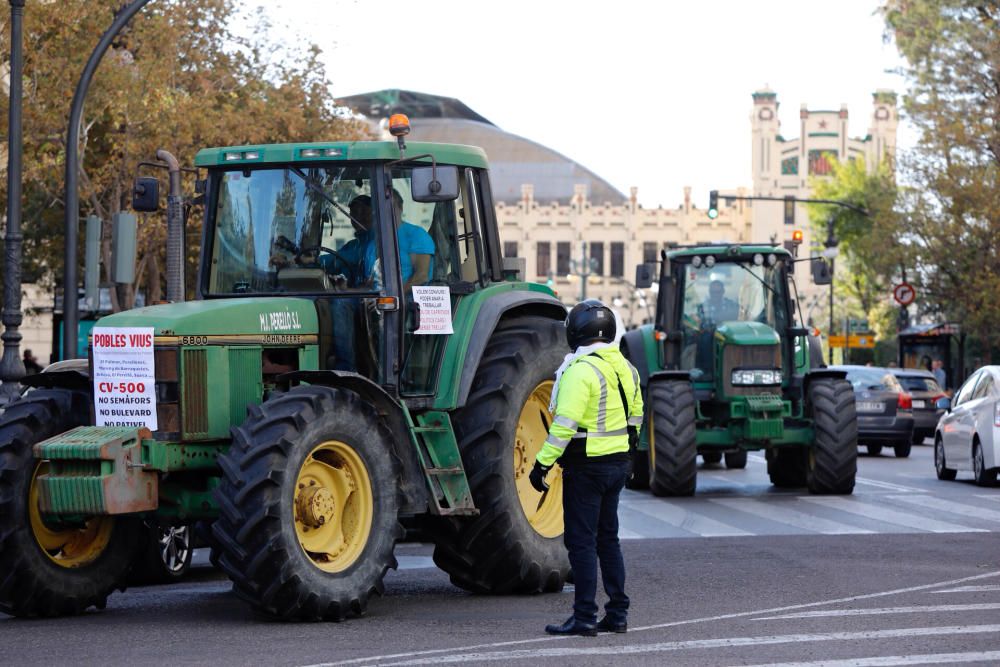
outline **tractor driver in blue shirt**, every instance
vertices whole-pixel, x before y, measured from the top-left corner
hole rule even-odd
[[[433,274],[434,264],[435,245],[430,235],[420,226],[407,222],[402,218],[403,199],[398,190],[393,189],[392,194],[394,215],[397,225],[397,239],[399,252],[401,277],[405,294],[413,285],[425,285]],[[376,250],[373,243],[366,249],[365,262],[366,273],[370,275],[380,273],[375,267]],[[376,286],[381,282],[380,277],[375,275]]]

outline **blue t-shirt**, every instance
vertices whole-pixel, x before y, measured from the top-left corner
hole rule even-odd
[[[435,245],[430,235],[421,227],[404,221],[397,229],[397,234],[400,257],[400,267],[402,278],[404,283],[412,277],[414,270],[410,258],[410,254],[423,254],[430,255],[430,261],[428,271],[428,281],[434,272],[434,263]]]
[[[397,229],[397,236],[400,258],[400,269],[403,283],[407,282],[412,277],[414,270],[409,254],[422,254],[431,255],[428,270],[428,280],[433,276],[435,245],[429,234],[421,227],[404,221]],[[365,250],[364,272],[367,277],[373,274],[377,253],[374,243],[369,243]],[[381,281],[376,279],[377,284]]]

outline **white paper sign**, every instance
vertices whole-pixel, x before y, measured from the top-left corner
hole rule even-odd
[[[155,330],[151,327],[95,327],[92,333],[93,361],[93,374],[96,422],[97,426],[126,426],[145,427],[153,431],[157,430],[153,338]]]
[[[420,307],[420,328],[413,333],[420,334],[453,334],[450,292],[448,286],[412,286],[413,299]]]

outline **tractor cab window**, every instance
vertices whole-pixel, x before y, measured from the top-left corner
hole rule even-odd
[[[481,214],[474,203],[481,201],[474,179],[465,177],[465,171],[460,171],[459,197],[451,201],[425,203],[413,200],[411,193],[411,167],[395,167],[391,174],[401,278],[404,284],[404,299],[412,299],[411,288],[415,286],[435,286],[447,289],[453,313],[461,296],[483,279],[485,267],[481,229]],[[407,313],[403,350],[404,362],[401,378],[401,391],[408,396],[433,393],[442,355],[447,334],[415,334],[419,319],[412,307]]]
[[[684,265],[684,295],[681,321],[683,333],[681,368],[691,371],[692,379],[706,381],[711,379],[713,372],[713,344],[716,328],[728,322],[755,322],[768,325],[784,337],[788,324],[785,309],[785,285],[779,267],[745,261],[741,262],[717,261],[710,266],[702,260],[696,267],[694,263]]]
[[[371,169],[367,167],[294,165],[282,168],[226,171],[216,174],[212,246],[207,289],[211,295],[297,293],[305,294],[374,291],[378,257],[377,229],[371,204]]]

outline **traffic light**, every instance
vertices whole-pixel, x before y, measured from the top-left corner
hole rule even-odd
[[[709,206],[707,214],[710,219],[714,219],[717,218],[719,213],[718,208],[718,191],[713,189],[710,193]]]
[[[795,200],[794,196],[785,196],[784,201],[784,225],[795,225]]]

